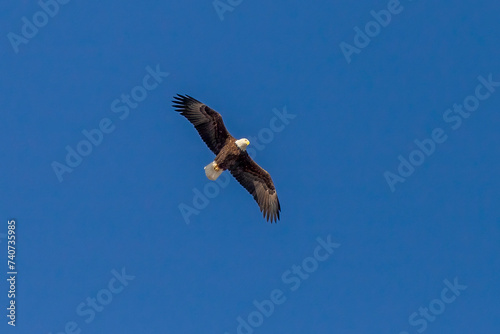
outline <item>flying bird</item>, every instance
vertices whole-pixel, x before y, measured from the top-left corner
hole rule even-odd
[[[267,221],[276,221],[280,219],[280,205],[276,190],[270,174],[253,161],[246,151],[247,146],[251,143],[246,138],[236,139],[228,132],[225,126],[221,115],[217,112],[201,102],[187,95],[183,95],[177,94],[172,102],[175,110],[185,117],[192,123],[202,139],[208,147],[216,156],[213,162],[204,167],[207,178],[211,180],[216,180],[224,170],[228,170],[236,179],[254,198]]]

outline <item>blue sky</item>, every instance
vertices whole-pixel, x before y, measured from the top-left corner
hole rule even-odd
[[[7,228],[10,218],[16,223],[16,329],[6,322],[9,286],[4,278],[0,283],[1,333],[147,333],[494,333],[500,330],[500,262],[499,147],[500,95],[500,7],[495,1],[355,1],[309,3],[301,1],[154,1],[146,2],[51,1],[2,3],[0,7],[1,59],[0,129],[3,136],[0,213],[0,256],[2,277],[7,277]],[[191,125],[170,107],[175,93],[189,94],[220,112],[233,136],[251,138],[256,161],[272,174],[283,209],[280,222],[272,225],[264,220],[251,196],[229,174],[212,184],[202,170],[214,158]]]

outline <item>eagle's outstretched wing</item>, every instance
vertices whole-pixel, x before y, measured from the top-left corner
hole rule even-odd
[[[195,99],[187,95],[182,95],[178,94],[174,97],[173,106],[177,112],[186,117],[195,127],[202,139],[213,153],[218,154],[224,145],[227,139],[231,137],[224,124],[220,114],[206,105]]]
[[[254,198],[258,204],[266,220],[271,222],[279,220],[280,216],[280,205],[276,190],[270,174],[253,161],[247,152],[242,152],[234,166],[228,169],[230,172],[236,179]]]

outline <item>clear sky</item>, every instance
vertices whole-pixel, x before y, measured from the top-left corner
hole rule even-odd
[[[362,333],[498,333],[500,329],[500,181],[499,137],[500,105],[500,6],[493,0],[442,2],[419,0],[307,2],[301,1],[146,1],[4,1],[0,6],[0,92],[1,169],[0,190],[0,332],[5,333]],[[249,138],[254,159],[272,175],[283,209],[278,224],[266,223],[253,199],[226,171],[217,182],[208,181],[202,168],[215,158],[188,121],[173,110],[171,100],[176,93],[189,94],[220,112],[232,136]],[[8,297],[7,236],[9,219],[15,219],[16,255],[15,299]],[[15,300],[15,328],[8,324],[7,308]]]

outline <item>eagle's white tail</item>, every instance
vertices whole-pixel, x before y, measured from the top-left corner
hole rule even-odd
[[[214,160],[213,162],[204,167],[207,178],[214,181],[215,180],[222,174],[223,170],[218,168],[218,167]]]

